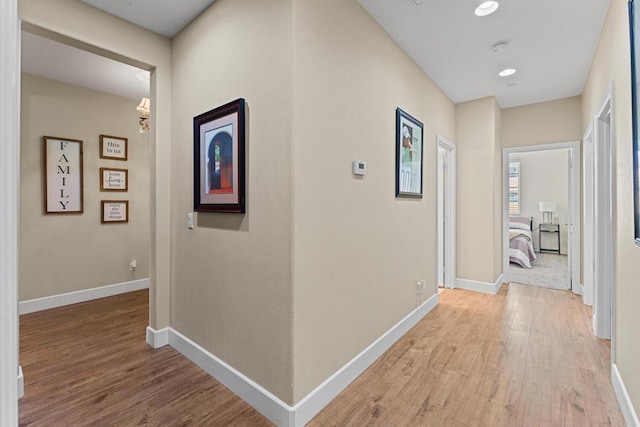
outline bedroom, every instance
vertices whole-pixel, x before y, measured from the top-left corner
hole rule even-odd
[[[570,193],[570,178],[571,148],[557,148],[546,150],[513,152],[509,154],[508,180],[509,184],[509,277],[511,282],[567,290],[571,288],[569,255]]]

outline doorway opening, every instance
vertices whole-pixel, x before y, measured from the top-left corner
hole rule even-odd
[[[19,177],[21,185],[19,242],[19,312],[24,314],[133,291],[150,287],[151,245],[151,224],[152,159],[149,129],[140,129],[143,114],[136,110],[143,96],[150,97],[150,72],[76,47],[68,40],[58,41],[46,31],[27,25],[22,33],[21,158]],[[43,139],[45,137],[80,141],[81,210],[73,214],[51,215],[43,205],[41,186],[45,178],[42,166]],[[114,214],[104,207],[110,205],[126,206]],[[110,149],[110,140],[119,150]],[[61,173],[70,170],[64,164]],[[58,161],[67,161],[62,154]]]
[[[456,185],[455,181],[456,173],[456,149],[453,143],[438,135],[437,140],[437,237],[437,281],[438,289],[445,288],[454,288],[456,273],[456,237],[455,233],[456,203]]]
[[[503,149],[503,246],[504,250],[503,267],[509,282],[513,282],[556,289],[569,290],[581,295],[580,276],[580,142],[568,142]]]

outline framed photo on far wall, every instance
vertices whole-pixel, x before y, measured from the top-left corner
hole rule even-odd
[[[194,118],[194,209],[197,212],[222,212],[245,213],[245,100],[241,98],[195,117]]]
[[[631,0],[628,4],[629,10],[631,57],[631,68],[632,130],[633,134],[632,143],[633,184],[633,191],[634,241],[636,245],[640,246],[640,89],[639,85],[640,73],[640,11],[637,4],[639,0]]]
[[[399,108],[397,108],[396,113],[396,197],[406,196],[407,197],[422,197],[423,153],[423,124],[413,117]]]

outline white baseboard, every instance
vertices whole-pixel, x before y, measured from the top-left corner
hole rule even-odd
[[[307,423],[386,351],[432,310],[438,305],[438,294],[436,293],[395,325],[379,338],[330,377],[304,398],[293,408],[295,413],[295,427],[302,427]]]
[[[169,344],[169,332],[170,328],[165,328],[160,330],[156,330],[149,326],[146,329],[146,340],[147,344],[153,348],[159,348],[165,346]]]
[[[301,427],[307,423],[411,328],[417,323],[438,304],[438,296],[436,293],[394,326],[320,385],[296,405],[292,407],[283,402],[277,397],[179,332],[169,328],[169,344],[243,399],[258,411],[278,426]]]
[[[612,381],[615,393],[626,423],[627,427],[640,427],[640,421],[629,396],[616,364],[612,364]]]
[[[137,280],[94,288],[73,292],[35,299],[23,301],[19,302],[19,314],[25,314],[78,303],[121,294],[149,288],[149,278]]]
[[[456,278],[455,283],[456,288],[468,290],[483,293],[489,294],[496,295],[500,289],[504,281],[505,276],[502,273],[498,278],[495,283],[490,283],[458,278]]]
[[[18,369],[18,375],[17,379],[18,389],[18,399],[22,398],[24,395],[24,378],[23,371],[21,366],[19,366]]]
[[[170,328],[169,333],[169,344],[178,351],[240,397],[278,426],[292,426],[293,416],[292,408],[258,384],[253,381],[182,334]]]

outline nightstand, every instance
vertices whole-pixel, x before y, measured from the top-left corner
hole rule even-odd
[[[539,224],[539,233],[540,253],[545,252],[551,252],[555,253],[560,254],[560,224]],[[555,233],[557,237],[557,249],[549,248],[544,248],[542,240],[542,233]]]

